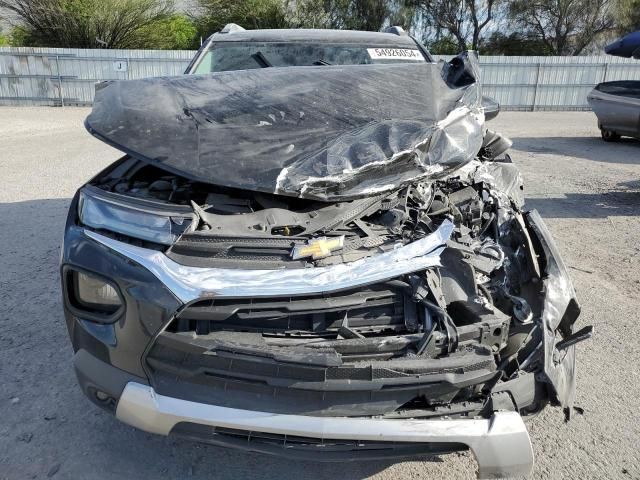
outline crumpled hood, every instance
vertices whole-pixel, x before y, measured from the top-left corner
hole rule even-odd
[[[434,178],[443,176],[474,158],[482,143],[484,117],[482,113],[477,58],[463,53],[447,64],[365,65],[273,68],[113,82],[97,87],[93,109],[86,121],[86,127],[92,134],[129,154],[168,170],[202,182],[257,191],[324,200],[356,198],[396,188],[420,178]]]

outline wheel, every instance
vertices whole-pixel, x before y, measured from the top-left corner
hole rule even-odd
[[[616,141],[620,139],[620,135],[613,131],[605,128],[601,128],[601,135],[603,140],[608,142],[612,142]]]

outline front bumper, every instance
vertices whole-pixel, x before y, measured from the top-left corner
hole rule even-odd
[[[215,406],[165,396],[157,394],[152,387],[134,382],[128,382],[121,396],[116,411],[117,418],[125,423],[151,433],[169,435],[176,426],[185,423],[245,431],[317,439],[400,442],[451,444],[464,444],[473,452],[478,463],[478,478],[496,478],[521,476],[530,474],[533,464],[533,453],[528,433],[520,415],[515,412],[497,412],[489,419],[394,420],[373,418],[319,417],[296,415],[285,415]]]

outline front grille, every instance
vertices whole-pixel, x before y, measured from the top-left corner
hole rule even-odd
[[[424,357],[399,357],[384,361],[352,361],[347,357],[340,358],[333,352],[321,353],[306,347],[274,347],[256,342],[228,339],[220,333],[207,340],[191,334],[165,333],[159,336],[146,358],[146,364],[151,384],[158,393],[195,402],[249,410],[257,410],[277,413],[322,416],[346,416],[383,415],[394,411],[413,399],[423,397],[436,406],[449,402],[468,386],[483,383],[494,378],[495,360],[489,350],[464,350],[439,359]]]
[[[199,335],[206,335],[213,332],[225,331],[261,333],[266,336],[316,336],[320,337],[335,336],[342,325],[362,335],[374,334],[386,331],[399,332],[416,323],[416,315],[414,303],[407,299],[402,291],[383,284],[330,294],[310,296],[263,298],[217,299],[199,301],[186,307],[166,330],[175,333],[194,332]]]
[[[369,441],[313,438],[233,429],[208,426],[186,422],[177,424],[172,430],[171,435],[196,441],[272,454],[317,460],[361,460],[365,458],[395,458],[419,455],[437,455],[467,450],[468,446],[458,443],[411,443],[382,441]]]
[[[264,298],[237,298],[203,299],[184,307],[154,342],[144,360],[152,386],[160,394],[201,403],[277,413],[325,416],[367,416],[388,414],[415,398],[426,398],[435,405],[447,403],[469,386],[486,382],[494,377],[495,361],[489,349],[463,349],[441,358],[415,355],[413,345],[423,337],[417,326],[422,322],[421,311],[406,292],[406,282],[394,280],[329,294]]]
[[[166,255],[173,260],[184,265],[227,268],[255,269],[304,268],[307,264],[306,260],[293,260],[290,253],[293,246],[305,244],[305,240],[297,237],[270,237],[262,238],[258,237],[246,238],[211,236],[201,232],[183,234],[177,242],[167,250]]]

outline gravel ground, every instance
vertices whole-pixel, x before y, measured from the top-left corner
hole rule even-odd
[[[71,363],[71,350],[63,320],[58,281],[59,246],[67,208],[75,190],[120,154],[89,136],[82,125],[87,109],[9,108],[0,108],[0,171],[4,182],[0,192],[0,242],[1,246],[0,299],[4,307],[1,317],[0,349],[0,478],[113,479],[201,478],[236,479],[254,478],[341,479],[474,478],[475,462],[470,454],[449,455],[438,461],[383,462],[319,464],[285,460],[163,438],[141,432],[120,423],[85,399],[77,386]],[[512,156],[524,171],[528,206],[538,209],[545,217],[571,270],[584,311],[576,326],[595,325],[595,338],[578,346],[578,404],[585,411],[565,425],[560,409],[549,408],[528,424],[537,459],[533,479],[640,478],[640,453],[636,445],[640,436],[640,349],[636,338],[640,297],[640,142],[630,140],[608,145],[599,139],[594,116],[589,113],[504,113],[492,125],[515,140]]]

